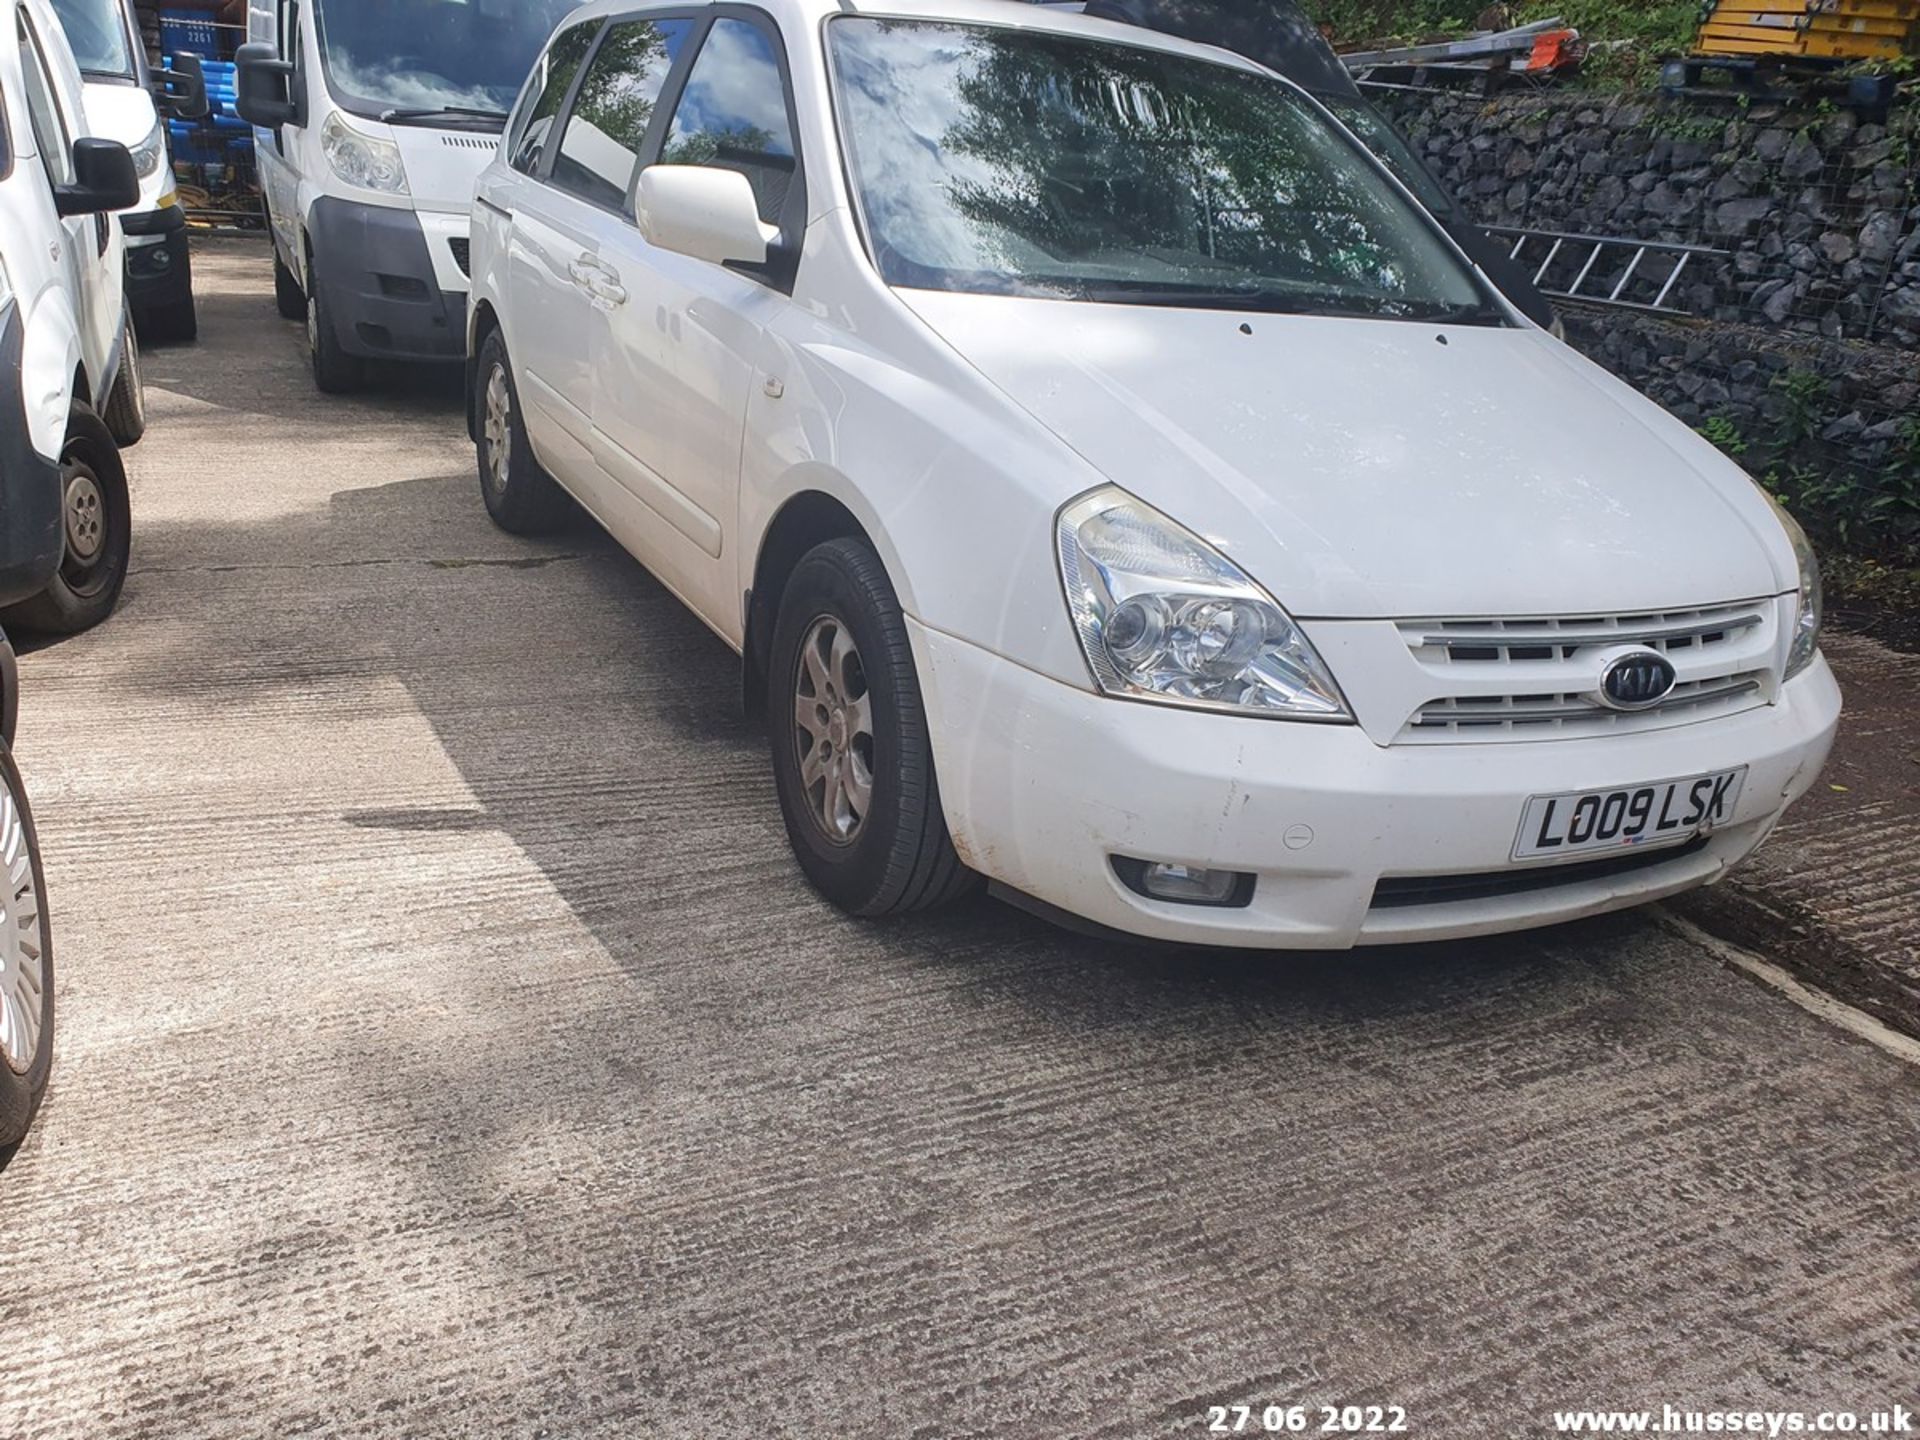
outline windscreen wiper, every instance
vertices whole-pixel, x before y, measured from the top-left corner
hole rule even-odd
[[[383,111],[378,119],[390,123],[449,116],[483,119],[504,124],[509,117],[506,112],[490,109],[449,105],[426,107],[396,107]]]
[[[1082,287],[1088,299],[1097,302],[1185,308],[1298,314],[1307,312],[1298,295],[1273,290],[1142,285],[1119,282],[1088,281]]]
[[[1489,301],[1474,304],[1447,307],[1439,306],[1405,312],[1400,318],[1422,323],[1493,326],[1504,326],[1511,322],[1506,312]]]

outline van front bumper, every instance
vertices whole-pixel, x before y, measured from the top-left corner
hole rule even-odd
[[[1671,728],[1576,739],[1381,746],[1356,727],[1245,718],[1107,698],[1040,675],[965,642],[910,621],[945,815],[962,859],[992,880],[1067,916],[1145,938],[1240,947],[1319,949],[1452,938],[1528,928],[1615,910],[1716,881],[1757,847],[1823,766],[1838,723],[1840,693],[1824,658],[1783,687],[1775,704]],[[1511,859],[1523,809],[1530,796],[1614,789],[1744,767],[1749,770],[1732,818],[1700,843],[1667,852],[1618,850],[1585,855],[1538,888],[1509,887],[1510,877],[1551,867]],[[1240,872],[1254,878],[1244,907],[1212,908],[1144,898],[1121,882],[1114,856]],[[1407,903],[1408,886],[1380,886],[1382,880],[1485,875],[1466,898]],[[1581,871],[1583,863],[1630,854],[1649,863],[1626,872]]]
[[[126,238],[126,289],[129,308],[134,312],[137,326],[141,316],[192,301],[191,266],[185,210],[177,203],[162,210],[124,213],[119,219]]]
[[[307,282],[317,286],[341,349],[358,357],[404,361],[462,361],[465,356],[466,293],[442,288],[421,222],[414,211],[323,197],[315,201],[308,218],[314,269]]]
[[[58,456],[45,457],[35,449],[30,438],[23,366],[25,323],[17,304],[0,306],[0,605],[10,604],[40,593],[57,572],[63,554],[62,475]]]

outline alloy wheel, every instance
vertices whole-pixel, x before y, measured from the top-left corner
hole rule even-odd
[[[871,698],[859,652],[847,627],[836,617],[824,614],[810,623],[801,646],[794,679],[794,737],[802,790],[810,816],[832,843],[849,844],[857,837],[873,804],[874,738]]]
[[[45,950],[40,899],[35,881],[30,844],[23,816],[12,790],[0,784],[0,867],[7,877],[0,898],[0,1058],[18,1075],[30,1070],[39,1051],[44,1010]]]
[[[511,435],[512,399],[504,366],[497,364],[490,369],[485,389],[485,413],[483,426],[489,482],[496,494],[504,494],[509,483],[511,468]]]

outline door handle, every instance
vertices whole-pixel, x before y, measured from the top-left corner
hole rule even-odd
[[[617,272],[591,256],[583,256],[569,264],[568,273],[574,284],[588,296],[597,308],[610,310],[626,303],[630,297],[628,291],[620,284]]]

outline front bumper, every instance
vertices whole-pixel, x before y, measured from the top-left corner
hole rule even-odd
[[[994,881],[1094,925],[1156,939],[1241,947],[1339,949],[1361,944],[1445,939],[1527,928],[1622,908],[1716,881],[1757,846],[1823,766],[1838,723],[1840,692],[1824,659],[1781,689],[1777,703],[1697,723],[1603,737],[1461,745],[1379,745],[1358,728],[1224,716],[1105,698],[1051,679],[910,621],[948,823],[962,859]],[[1744,766],[1751,767],[1732,820],[1698,846],[1637,870],[1509,893],[1416,904],[1375,904],[1381,879],[1520,871],[1510,856],[1528,796],[1629,786]],[[1256,883],[1246,908],[1204,908],[1142,898],[1119,882],[1110,860],[1116,855],[1253,873]]]
[[[465,355],[466,293],[443,288],[420,216],[413,211],[322,197],[313,204],[308,220],[314,271],[307,283],[317,284],[338,343],[346,353],[366,358],[408,361],[461,361]]]
[[[38,595],[57,572],[63,553],[62,479],[59,458],[43,456],[32,446],[22,366],[26,328],[18,305],[0,306],[0,606]]]
[[[120,218],[126,241],[126,286],[128,305],[139,316],[192,301],[191,266],[185,210],[177,204],[161,210],[127,213]]]

